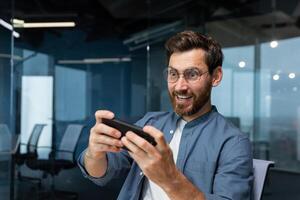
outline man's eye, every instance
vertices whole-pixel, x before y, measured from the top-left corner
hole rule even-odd
[[[174,71],[169,71],[169,76],[174,77],[178,76],[176,75],[178,74]]]
[[[194,79],[192,78],[196,78],[200,75],[199,74],[197,71],[193,70],[194,71],[189,71],[187,74],[188,77]]]

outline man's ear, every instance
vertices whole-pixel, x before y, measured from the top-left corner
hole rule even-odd
[[[212,86],[215,87],[219,85],[222,79],[223,74],[222,69],[222,68],[223,67],[219,66],[213,71],[212,78]]]

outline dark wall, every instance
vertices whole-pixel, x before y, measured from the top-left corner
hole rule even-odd
[[[115,37],[108,37],[93,41],[86,41],[86,34],[81,31],[74,29],[69,29],[71,30],[60,31],[58,35],[52,32],[45,32],[43,36],[43,40],[37,45],[33,45],[32,43],[29,43],[25,40],[18,40],[15,45],[19,48],[23,48],[32,50],[51,55],[57,60],[66,59],[76,59],[91,58],[110,57],[123,56],[129,54],[127,47],[123,45],[122,39]]]
[[[112,111],[116,113],[120,117],[129,117],[130,103],[130,85],[131,81],[130,70],[131,66],[125,62],[121,64],[104,64],[92,67],[91,66],[92,80],[92,89],[91,94],[92,99],[92,104],[91,108],[93,114],[97,109],[107,109]]]
[[[0,54],[2,54],[3,55],[0,59],[0,123],[4,123],[9,125],[10,121],[10,105],[11,101],[10,94],[10,83],[11,79],[10,72],[11,69],[10,64],[10,57],[4,58],[4,53],[5,54],[9,56],[11,52],[11,35],[9,31],[1,26],[0,27],[0,42],[1,40],[0,47]]]

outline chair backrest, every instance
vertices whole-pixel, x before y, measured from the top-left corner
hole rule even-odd
[[[84,125],[78,124],[69,124],[67,127],[65,132],[60,143],[58,150],[56,153],[56,159],[66,160],[74,162],[74,154],[76,146]]]
[[[11,140],[12,136],[8,127],[6,124],[0,124],[0,151],[10,151],[11,149]]]
[[[265,160],[253,159],[253,166],[254,170],[253,171],[254,175],[253,190],[253,195],[252,199],[255,200],[260,200],[263,193],[264,186],[268,171],[270,167],[274,167],[274,162]]]
[[[34,126],[28,141],[27,148],[27,153],[30,154],[37,154],[37,147],[39,139],[39,137],[40,137],[44,127],[47,125],[45,124],[35,124],[35,126]]]

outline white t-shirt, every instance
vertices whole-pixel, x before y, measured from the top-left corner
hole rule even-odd
[[[142,200],[169,200],[169,199],[166,193],[156,184],[150,180],[149,180],[146,178],[144,182],[142,194]],[[180,141],[181,139],[182,131],[184,127],[187,122],[181,119],[178,123],[177,126],[176,130],[171,141],[169,145],[173,153],[173,157],[175,164],[177,159]]]

